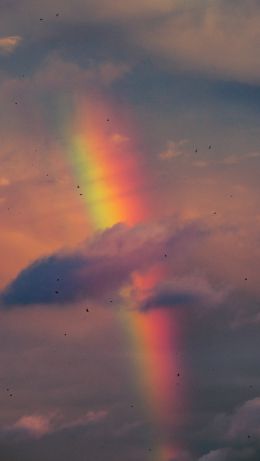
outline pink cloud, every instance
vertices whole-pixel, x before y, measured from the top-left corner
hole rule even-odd
[[[92,424],[97,424],[101,422],[108,416],[108,410],[99,410],[97,411],[90,411],[78,418],[66,421],[60,412],[56,411],[46,415],[39,415],[35,414],[22,416],[12,425],[8,426],[6,429],[8,434],[13,433],[13,434],[22,435],[33,438],[40,438],[50,433],[71,429]]]
[[[33,415],[26,415],[28,416],[23,416],[12,426],[8,429],[11,430],[16,431],[16,430],[24,432],[28,434],[28,436],[38,438],[43,436],[50,432],[52,428],[52,422],[53,416]]]

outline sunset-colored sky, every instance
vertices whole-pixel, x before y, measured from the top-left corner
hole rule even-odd
[[[260,373],[259,368],[260,328],[260,206],[259,201],[260,127],[260,3],[256,0],[127,0],[0,0],[0,407],[0,461],[257,461],[260,457]]]

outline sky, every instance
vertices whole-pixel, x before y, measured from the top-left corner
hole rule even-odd
[[[0,458],[7,461],[256,461],[260,459],[260,378],[259,361],[260,339],[260,252],[259,248],[260,216],[259,194],[260,142],[259,136],[260,114],[260,5],[258,0],[134,0],[127,2],[112,0],[0,0],[0,406]]]

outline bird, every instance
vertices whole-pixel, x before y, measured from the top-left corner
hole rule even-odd
[[[90,309],[86,308],[86,312],[89,312],[89,310]]]
[[[210,144],[208,147],[209,151],[210,150],[212,146]]]

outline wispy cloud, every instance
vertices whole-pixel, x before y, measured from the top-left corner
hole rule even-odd
[[[117,144],[121,144],[126,142],[130,140],[129,139],[128,137],[123,135],[119,133],[114,133],[111,138],[114,143]]]
[[[170,159],[177,158],[184,154],[184,149],[182,147],[186,145],[188,141],[186,140],[177,141],[169,140],[166,145],[166,149],[162,151],[159,155],[160,158],[164,160],[168,160]]]

